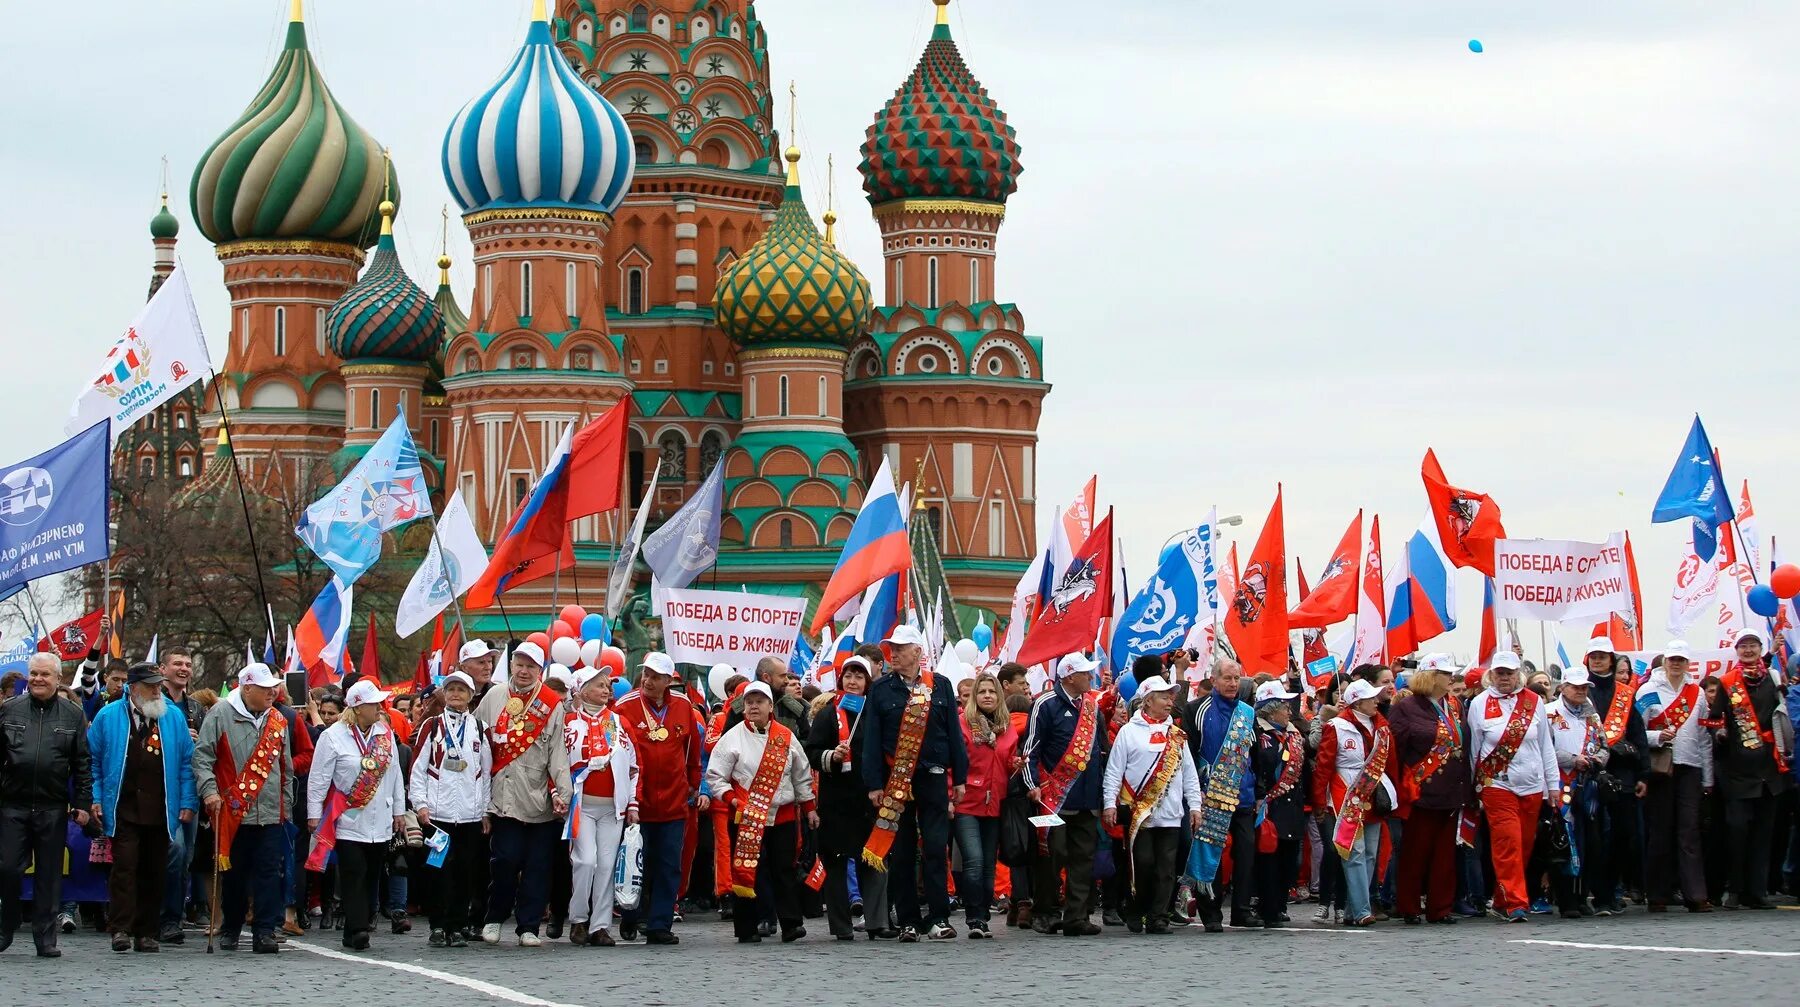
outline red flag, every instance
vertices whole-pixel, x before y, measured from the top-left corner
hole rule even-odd
[[[1300,602],[1289,616],[1289,628],[1323,628],[1355,616],[1358,558],[1362,543],[1362,513],[1360,509],[1324,569],[1316,589],[1309,592],[1305,585],[1304,574],[1300,571]]]
[[[53,648],[62,660],[73,661],[85,659],[98,641],[103,610],[97,609],[79,618],[63,624],[51,630],[38,644],[39,652],[50,652]]]
[[[1487,495],[1450,485],[1433,451],[1428,449],[1422,464],[1422,475],[1432,514],[1445,555],[1457,567],[1474,567],[1489,577],[1494,577],[1494,553],[1496,540],[1506,537],[1499,506]]]
[[[359,665],[363,675],[379,685],[382,681],[379,668],[376,619],[372,614],[368,621],[362,658]]]
[[[1299,605],[1296,606],[1296,613],[1303,606],[1311,592],[1310,587],[1304,574],[1304,567],[1303,560],[1296,555],[1295,560],[1295,567],[1297,582],[1297,590]],[[1293,625],[1292,621],[1293,613],[1290,613],[1290,625]]]
[[[1071,543],[1084,542],[1092,530],[1093,517],[1096,498],[1097,474],[1092,476],[1081,491],[1061,516],[1068,539]]]
[[[422,652],[417,661],[411,687],[413,693],[422,695],[432,684],[431,663],[433,655],[441,651],[444,643],[444,629],[442,612],[435,617],[433,637],[431,645]]]
[[[1642,650],[1643,604],[1635,558],[1628,531],[1625,535],[1625,558],[1632,599],[1633,612],[1626,614],[1613,614],[1605,621],[1596,624],[1590,634],[1594,637],[1608,637],[1617,650]],[[1729,543],[1731,536],[1726,536],[1725,541]]]
[[[1069,654],[1087,651],[1092,648],[1103,618],[1111,606],[1112,562],[1112,513],[1098,523],[1074,555],[1069,568],[1062,576],[1052,592],[1048,605],[1030,629],[1017,657],[1019,663],[1027,666],[1050,662]]]
[[[1278,485],[1277,497],[1259,538],[1228,602],[1225,629],[1245,673],[1251,675],[1266,672],[1279,676],[1287,673],[1289,648],[1284,521],[1281,491]]]
[[[568,492],[566,520],[570,521],[619,508],[622,488],[625,482],[631,399],[626,397],[575,435],[571,445],[567,476]]]

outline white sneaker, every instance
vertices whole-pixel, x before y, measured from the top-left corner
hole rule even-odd
[[[492,944],[499,944],[501,928],[500,924],[487,924],[482,928],[481,935],[481,939],[483,943]]]
[[[543,942],[536,932],[528,931],[518,935],[518,945],[521,947],[532,948],[541,947]]]
[[[1327,923],[1331,921],[1332,913],[1332,909],[1328,906],[1323,905],[1313,914],[1313,921],[1319,923]]]
[[[926,936],[931,940],[943,940],[954,939],[956,935],[956,930],[947,924],[939,922],[930,928]]]

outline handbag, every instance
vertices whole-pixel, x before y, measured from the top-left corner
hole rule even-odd
[[[1648,770],[1651,775],[1664,777],[1673,775],[1674,757],[1673,748],[1667,745],[1651,749],[1648,765]]]
[[[1036,852],[1037,844],[1036,829],[1029,823],[1030,812],[1028,799],[1008,797],[1002,804],[999,818],[997,846],[997,860],[1011,868],[1025,868],[1031,864]]]
[[[1569,831],[1559,812],[1547,802],[1540,807],[1534,851],[1541,851],[1545,862],[1550,865],[1563,865],[1569,862],[1571,850]]]
[[[1601,802],[1609,805],[1614,803],[1627,794],[1627,786],[1621,778],[1606,770],[1601,770],[1596,774],[1594,782],[1598,798]]]

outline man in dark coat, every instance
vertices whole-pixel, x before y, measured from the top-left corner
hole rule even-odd
[[[1791,738],[1786,756],[1780,753],[1784,725],[1778,724],[1780,691],[1769,671],[1761,632],[1746,628],[1736,636],[1735,648],[1740,661],[1722,677],[1728,704],[1723,712],[1723,735],[1715,754],[1715,784],[1723,790],[1726,805],[1725,822],[1731,856],[1728,890],[1722,909],[1773,909],[1766,896],[1774,821],[1778,798],[1792,786],[1792,780],[1782,768],[1785,758],[1791,758]]]
[[[1086,707],[1096,705],[1089,693],[1098,664],[1078,653],[1062,658],[1057,666],[1055,686],[1040,696],[1033,707],[1023,748],[1023,780],[1038,815],[1058,815],[1064,823],[1051,828],[1032,869],[1034,930],[1042,935],[1059,931],[1066,936],[1093,936],[1102,931],[1088,920],[1088,902],[1099,839],[1098,823],[1108,749],[1106,728],[1100,724],[1097,708],[1084,715],[1094,721],[1085,763],[1070,750]],[[1067,755],[1079,769],[1059,801],[1045,791]]]
[[[865,929],[871,939],[895,939],[900,932],[889,927],[885,874],[861,861],[861,852],[875,821],[875,811],[855,763],[868,727],[861,715],[872,676],[868,660],[854,655],[839,669],[840,694],[812,719],[804,747],[810,764],[818,774],[819,827],[816,844],[826,872],[825,908],[832,935],[841,940],[854,940],[854,928],[846,876],[853,864],[857,872],[858,889],[865,912]]]
[[[28,664],[27,691],[0,704],[0,952],[10,947],[22,918],[20,895],[23,875],[29,863],[56,866],[35,872],[32,931],[39,957],[58,958],[56,916],[60,904],[61,868],[71,808],[78,824],[85,826],[96,809],[93,799],[91,765],[83,711],[57,695],[60,673],[59,661],[50,653],[33,654]]]

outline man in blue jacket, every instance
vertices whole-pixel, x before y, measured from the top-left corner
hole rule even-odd
[[[1188,741],[1205,790],[1214,774],[1241,774],[1237,805],[1230,818],[1232,927],[1261,928],[1261,922],[1249,905],[1254,892],[1254,859],[1256,848],[1256,806],[1254,773],[1247,771],[1248,751],[1231,751],[1221,760],[1221,752],[1240,704],[1249,707],[1240,695],[1243,670],[1238,661],[1219,659],[1211,672],[1212,689],[1206,699],[1190,708]],[[1207,932],[1221,932],[1223,920],[1222,891],[1224,879],[1217,883],[1201,885],[1199,903],[1201,919]]]
[[[891,649],[890,671],[869,688],[862,717],[868,721],[859,755],[863,781],[893,842],[887,857],[889,884],[901,928],[898,937],[903,942],[916,942],[922,934],[935,941],[957,936],[948,921],[948,853],[952,799],[961,800],[968,772],[968,757],[954,691],[944,676],[924,676],[921,669],[925,638],[916,628],[903,624],[884,643]],[[905,780],[890,779],[901,744],[904,715],[916,693],[927,707],[921,733],[907,742],[916,752],[912,774]],[[930,916],[922,917],[917,883],[921,846],[923,882]],[[873,936],[879,921],[868,922]]]
[[[1097,663],[1079,653],[1063,657],[1056,667],[1056,684],[1034,703],[1023,748],[1022,780],[1038,814],[1059,816],[1064,824],[1052,827],[1032,866],[1034,930],[1041,934],[1060,932],[1066,936],[1094,936],[1102,931],[1088,919],[1088,905],[1099,838],[1099,818],[1108,745],[1106,733],[1091,692]]]
[[[87,732],[95,772],[101,825],[112,841],[113,864],[110,874],[108,913],[114,951],[158,952],[163,891],[170,846],[185,824],[194,819],[199,809],[192,764],[194,748],[185,714],[167,701],[162,689],[164,678],[154,663],[142,662],[129,667],[125,700],[103,705]]]

